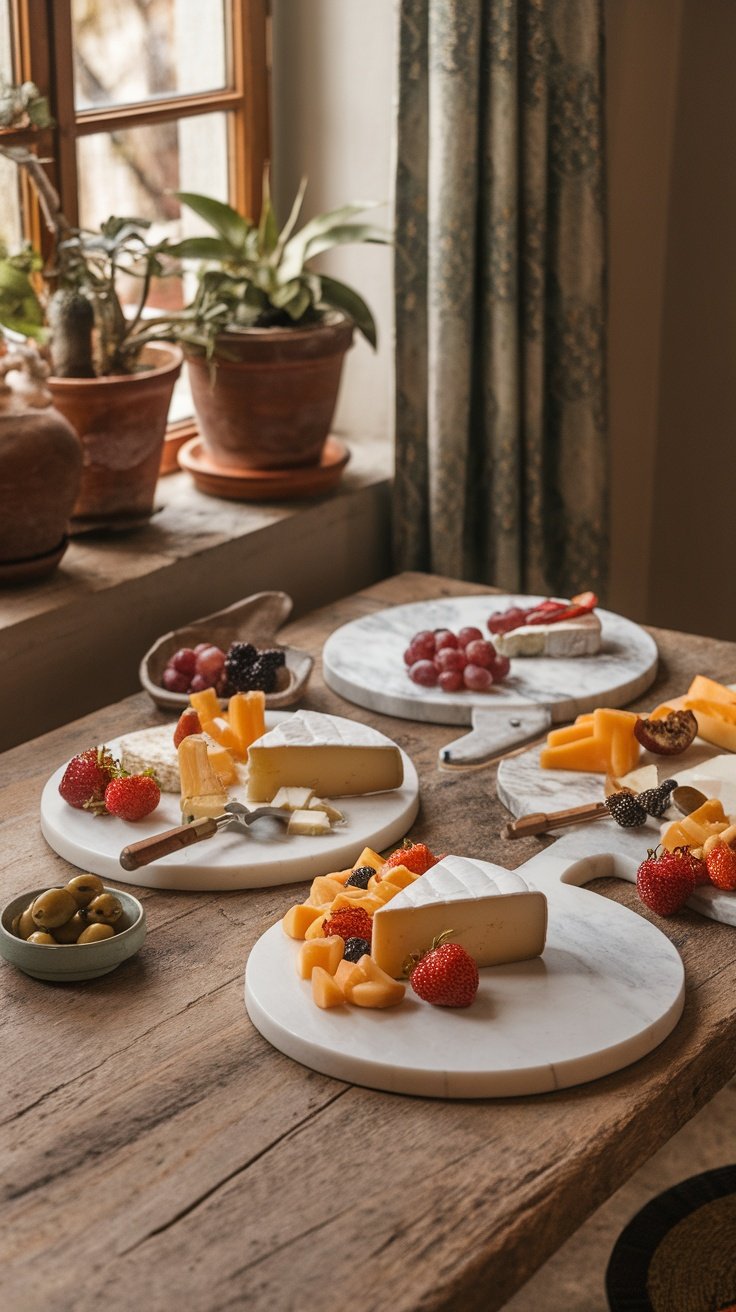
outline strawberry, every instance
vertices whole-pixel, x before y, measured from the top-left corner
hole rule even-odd
[[[357,938],[370,942],[372,933],[372,920],[367,911],[361,907],[341,907],[336,910],[323,922],[322,931],[325,936],[338,935],[344,939]]]
[[[106,788],[118,766],[118,764],[106,747],[102,746],[89,749],[73,757],[67,766],[59,786],[59,793],[68,804],[78,809],[86,809],[98,814],[104,814],[106,809],[104,799]]]
[[[715,845],[705,857],[705,864],[710,882],[720,889],[731,891],[736,890],[736,852],[726,842],[720,842]]]
[[[460,944],[443,941],[448,936],[444,934],[434,940],[431,948],[417,959],[413,956],[408,963],[410,984],[419,997],[433,1005],[460,1008],[469,1007],[474,1000],[479,986],[479,975],[476,961]]]
[[[138,821],[151,813],[158,806],[160,799],[160,787],[150,772],[136,775],[120,775],[109,782],[105,791],[105,802],[108,812],[126,821]]]
[[[198,713],[192,706],[183,711],[175,727],[173,738],[173,744],[177,749],[182,739],[191,734],[198,734],[202,732],[201,724]]]
[[[406,866],[413,874],[422,875],[439,860],[424,843],[414,843],[407,838],[401,847],[395,850],[386,860],[377,874],[377,883],[387,874],[389,870],[400,865]]]
[[[677,848],[672,852],[649,849],[647,858],[639,867],[636,878],[637,890],[641,901],[651,910],[661,916],[668,916],[682,909],[694,890],[699,863],[686,848]]]

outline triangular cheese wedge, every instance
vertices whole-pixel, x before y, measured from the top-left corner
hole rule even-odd
[[[409,955],[427,950],[435,937],[452,930],[450,941],[459,943],[467,949],[480,967],[525,960],[541,954],[545,944],[547,920],[547,900],[543,893],[530,890],[521,876],[499,867],[451,854],[406,887],[389,902],[374,913],[371,955],[382,969],[394,977],[402,976],[404,963]]]
[[[337,720],[333,717],[309,711],[298,711],[250,745],[248,753],[248,798],[253,801],[271,801],[280,787],[306,787],[325,797],[357,795],[390,790],[401,786],[403,779],[403,763],[399,749],[378,732],[358,722]]]

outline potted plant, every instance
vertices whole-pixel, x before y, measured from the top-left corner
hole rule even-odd
[[[198,285],[194,298],[175,323],[175,335],[184,347],[201,438],[213,459],[221,465],[252,470],[314,465],[319,462],[335,409],[344,357],[352,342],[355,327],[375,349],[376,329],[372,314],[358,293],[339,281],[309,267],[314,257],[347,242],[386,242],[385,233],[355,218],[369,207],[353,203],[314,218],[296,230],[307,181],[302,182],[285,226],[279,231],[266,178],[260,222],[256,224],[225,203],[198,194],[178,193],[180,201],[211,226],[214,235],[191,237],[168,249],[170,254],[199,261]]]
[[[43,218],[53,240],[53,257],[46,267],[31,249],[0,259],[0,323],[7,329],[42,342],[50,355],[51,373],[47,383],[57,409],[67,418],[79,436],[83,450],[82,484],[72,519],[73,523],[123,526],[146,521],[150,517],[173,387],[182,365],[181,348],[161,341],[163,325],[143,318],[152,279],[168,272],[164,244],[148,244],[146,220],[110,217],[96,233],[72,227],[61,210],[59,197],[37,155],[26,147],[1,143],[0,152],[26,171],[37,194]],[[0,97],[0,126],[49,126],[48,105],[32,83],[3,88]],[[132,315],[123,311],[120,289],[123,279],[139,281],[138,302]]]

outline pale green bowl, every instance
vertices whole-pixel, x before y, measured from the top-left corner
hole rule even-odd
[[[123,904],[122,928],[111,938],[94,943],[51,946],[26,942],[11,932],[12,921],[32,900],[46,889],[47,885],[18,896],[5,905],[0,918],[0,956],[25,973],[35,978],[55,982],[68,982],[92,979],[110,972],[139,950],[146,936],[146,920],[144,907],[134,896],[121,890],[105,888],[105,892],[113,893]]]

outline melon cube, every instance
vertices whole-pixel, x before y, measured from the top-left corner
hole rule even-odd
[[[247,750],[254,741],[265,733],[265,695],[263,691],[255,691],[236,693],[231,697],[228,706],[228,715],[231,726],[238,739],[242,755],[247,757]]]
[[[334,978],[344,994],[348,985],[353,985],[359,982],[364,981],[367,977],[359,964],[348,960],[343,957],[336,970]]]
[[[211,720],[222,715],[219,699],[214,688],[209,688],[199,692],[190,694],[189,699],[192,706],[198,713],[201,725],[206,720]]]
[[[310,890],[309,901],[316,906],[325,906],[331,904],[335,897],[344,891],[343,885],[332,876],[318,876],[313,880]]]
[[[398,1005],[405,996],[405,985],[393,979],[382,970],[370,956],[366,954],[357,963],[363,973],[364,978],[355,982],[351,979],[345,983],[344,990],[346,998],[355,1005],[370,1008],[383,1008]]]
[[[346,1000],[342,989],[331,974],[321,966],[317,965],[312,970],[311,978],[313,999],[317,1006],[323,1009],[327,1009],[344,1004]]]
[[[244,753],[239,739],[224,716],[219,715],[211,719],[205,719],[200,715],[203,731],[229,752],[237,759],[244,759]]]
[[[327,917],[328,912],[319,908],[319,914],[306,929],[304,936],[305,940],[309,941],[323,937],[323,923]]]
[[[388,871],[381,883],[388,882],[392,884],[398,889],[402,889],[416,880],[421,877],[403,865],[397,865]]]
[[[384,860],[379,854],[369,847],[365,847],[357,860],[354,864],[353,871],[366,866],[371,866],[374,870],[378,870],[384,865]]]
[[[301,978],[306,979],[310,978],[314,968],[320,966],[330,975],[334,975],[343,956],[344,950],[344,941],[338,934],[309,941],[305,941],[300,949],[297,961],[297,971]]]
[[[319,908],[305,903],[292,906],[283,917],[281,922],[285,933],[290,937],[297,940],[305,939],[307,930],[316,919],[323,919],[322,914]]]

